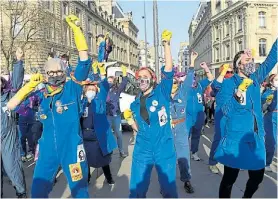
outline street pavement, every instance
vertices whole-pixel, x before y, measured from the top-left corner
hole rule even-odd
[[[106,183],[101,169],[95,169],[91,168],[92,178],[89,187],[90,197],[95,198],[127,198],[129,195],[129,183],[133,150],[134,146],[133,132],[124,132],[124,142],[126,150],[129,152],[129,156],[124,159],[120,158],[118,151],[115,151],[112,158],[111,169],[115,181],[115,185],[111,186]],[[199,155],[202,161],[191,161],[192,179],[192,184],[195,189],[195,194],[187,194],[183,188],[183,184],[179,179],[179,171],[177,167],[177,185],[179,197],[184,198],[218,198],[218,191],[223,172],[223,165],[218,165],[220,170],[219,174],[212,174],[208,168],[208,160],[211,144],[213,140],[213,127],[209,128],[205,128],[205,132],[201,139],[199,147]],[[264,177],[263,183],[260,185],[259,190],[255,193],[254,198],[277,198],[277,153],[271,167],[276,171],[271,173],[267,172]],[[70,191],[65,178],[63,174],[61,174],[49,197],[54,198],[71,198]],[[243,194],[248,177],[248,171],[241,171],[233,188],[232,195],[233,198],[241,198]],[[147,195],[150,198],[161,198],[157,175],[155,169],[153,169],[150,185]],[[33,162],[24,163],[24,168],[28,190],[28,194],[30,194],[34,164]],[[6,176],[4,179],[4,197],[12,198],[15,197],[15,191]]]

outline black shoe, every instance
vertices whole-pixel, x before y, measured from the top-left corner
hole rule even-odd
[[[114,185],[115,183],[116,182],[112,179],[108,180],[107,179],[107,183],[110,185]]]
[[[191,184],[190,181],[188,181],[184,183],[184,187],[186,192],[189,193],[194,193],[194,189]]]
[[[26,193],[21,193],[23,194],[17,194],[17,198],[27,198],[27,197]]]

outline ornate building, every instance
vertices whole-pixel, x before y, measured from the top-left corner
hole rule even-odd
[[[113,50],[109,57],[109,61],[118,61],[119,64],[124,64],[128,66],[133,70],[138,69],[138,51],[137,34],[139,30],[134,24],[132,20],[132,13],[124,13],[120,6],[113,0],[102,0],[90,1],[92,0],[64,1],[60,0],[46,1],[37,0],[35,1],[26,1],[27,6],[26,11],[32,6],[36,8],[39,12],[37,13],[43,13],[48,17],[44,17],[40,24],[41,30],[36,33],[28,43],[28,49],[25,53],[25,63],[26,67],[42,67],[46,60],[51,48],[53,48],[55,52],[59,52],[60,55],[69,52],[70,56],[70,64],[75,65],[78,53],[75,47],[73,35],[65,20],[65,16],[69,14],[75,14],[81,19],[81,26],[86,36],[89,49],[89,53],[95,60],[97,56],[96,36],[100,34],[106,34],[108,31],[113,41]],[[4,5],[1,4],[1,31],[2,29],[1,41],[4,40],[3,45],[8,48],[9,44],[9,32],[4,30],[9,30],[11,25],[9,16],[4,13],[5,9]],[[4,58],[3,52],[1,50],[1,69],[5,68],[7,63]],[[25,37],[15,39],[14,48],[24,42]],[[18,27],[13,30],[18,30],[27,28],[22,24],[18,23]],[[25,29],[21,32],[26,36]]]

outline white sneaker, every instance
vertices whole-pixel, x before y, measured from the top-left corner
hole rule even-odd
[[[205,126],[206,128],[210,128],[210,127],[207,123]]]
[[[210,165],[209,168],[210,169],[212,173],[217,174],[218,174],[219,170],[218,172],[218,169],[216,165]]]
[[[200,161],[200,159],[197,153],[193,153],[195,154],[192,154],[192,159],[195,161]]]
[[[273,172],[271,167],[270,166],[266,166],[268,167],[265,167],[265,171],[268,172]]]

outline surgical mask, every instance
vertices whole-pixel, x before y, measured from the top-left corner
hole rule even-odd
[[[251,63],[248,63],[243,66],[243,69],[241,69],[241,72],[248,77],[255,72],[256,68],[256,66],[254,62],[249,62]]]
[[[139,78],[137,81],[139,87],[141,91],[145,92],[146,91],[153,86],[153,83],[151,79],[149,78]]]
[[[273,84],[274,87],[277,88],[278,88],[278,81],[274,81]]]
[[[86,92],[86,97],[90,100],[94,99],[96,95],[96,91],[95,91],[90,90]]]
[[[48,84],[52,86],[59,86],[65,83],[66,79],[66,77],[63,73],[63,75],[51,77],[48,77]]]

